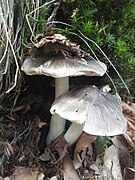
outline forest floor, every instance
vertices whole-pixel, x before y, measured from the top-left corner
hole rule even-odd
[[[19,96],[15,98],[13,94],[8,95],[3,101],[0,106],[0,179],[12,179],[18,180],[27,179],[31,180],[38,179],[48,179],[52,180],[57,179],[70,179],[77,180],[74,176],[74,172],[71,173],[71,166],[76,167],[79,179],[92,180],[90,179],[109,180],[113,179],[116,180],[131,180],[135,179],[135,104],[133,103],[127,104],[123,102],[123,112],[128,122],[128,130],[122,135],[114,137],[109,137],[106,142],[104,138],[102,143],[99,143],[99,139],[96,136],[93,143],[93,136],[83,133],[76,145],[69,148],[60,140],[61,144],[57,142],[46,148],[46,138],[49,126],[49,122],[50,116],[49,109],[53,101],[53,95],[47,95],[54,92],[48,85],[45,93],[37,86],[35,91],[40,93],[31,92],[29,88],[21,92]],[[65,168],[63,171],[63,160],[66,155],[71,162],[69,169],[70,178],[66,177],[68,172]],[[59,138],[63,139],[62,134]]]

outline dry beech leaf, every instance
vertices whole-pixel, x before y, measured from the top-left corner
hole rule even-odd
[[[62,167],[64,172],[64,180],[80,180],[79,175],[77,173],[72,161],[68,153],[67,153],[63,159],[62,163]]]
[[[96,136],[88,134],[84,132],[83,132],[78,141],[75,148],[75,153],[77,153],[86,148],[89,147],[89,146],[92,142],[96,140]]]
[[[131,155],[130,151],[127,146],[128,145],[124,142],[124,138],[120,136],[116,137],[116,136],[112,138],[112,141],[116,148],[117,149],[120,163],[122,172],[123,172],[125,167],[133,167],[134,165],[134,159],[133,155]]]
[[[59,159],[54,163],[56,163],[61,160],[63,159],[66,154],[67,150],[67,143],[62,133],[61,135],[60,135],[51,143],[49,147],[51,150],[52,151],[57,151],[59,155]]]
[[[15,166],[14,173],[14,174],[9,177],[4,178],[4,180],[43,180],[44,176],[44,174],[40,172],[37,168],[32,168],[34,169],[22,167],[17,166],[16,168]]]
[[[122,104],[123,113],[128,122],[128,126],[127,130],[124,134],[125,139],[126,139],[129,144],[133,149],[135,152],[135,105],[134,103],[126,104],[124,101]]]
[[[59,157],[58,161],[57,159],[55,163],[59,163],[57,162],[61,161],[63,171],[64,179],[65,180],[80,180],[80,179],[75,169],[72,161],[67,151],[67,143],[64,138],[63,134],[62,134],[58,137],[51,143],[50,148],[53,152],[53,150],[58,151]]]
[[[133,125],[129,120],[128,125],[127,133],[126,131],[124,134],[124,136],[127,141],[129,144],[133,149],[135,152],[135,125]]]
[[[134,112],[135,112],[135,103],[130,103],[129,106],[131,107]]]
[[[123,180],[134,180],[135,178],[135,168],[130,168],[126,167],[124,170]]]
[[[102,179],[107,180],[109,179],[104,178],[103,169],[103,154],[98,156],[97,155],[96,159],[90,166],[89,179],[91,179],[95,180],[97,178],[99,180],[104,180]]]
[[[48,161],[52,160],[53,161],[55,159],[52,159],[51,152],[49,148],[45,148],[45,152],[38,158],[42,161]]]
[[[111,145],[110,147],[106,149],[104,157],[104,179],[109,180],[123,180],[121,172],[120,164],[119,161],[118,152],[115,146],[116,145]]]
[[[135,104],[133,103],[127,104],[124,102],[122,102],[122,108],[124,116],[125,116],[128,121],[133,121],[131,122],[135,124]]]
[[[84,159],[84,156],[81,156],[80,158],[80,151],[82,155],[83,153],[86,149],[88,147],[89,147],[92,142],[96,140],[96,136],[88,134],[84,132],[83,132],[78,141],[75,148],[74,155],[74,160],[73,162],[76,169],[79,169],[77,168],[81,167],[83,159]]]

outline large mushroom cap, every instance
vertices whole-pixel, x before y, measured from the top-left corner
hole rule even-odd
[[[57,114],[66,119],[79,124],[83,124],[84,122],[84,126],[83,131],[90,134],[94,135],[105,136],[111,136],[121,134],[126,131],[127,124],[126,120],[122,114],[121,101],[120,97],[117,95],[112,95],[108,92],[103,90],[104,89],[99,89],[95,86],[85,86],[87,87],[76,88],[62,95],[57,99],[54,102],[50,110],[52,114]]]
[[[79,76],[83,75],[90,76],[103,76],[107,69],[105,64],[101,62],[90,60],[87,61],[83,59],[76,58],[69,58],[65,59],[62,57],[51,56],[47,57],[47,56],[45,57],[28,57],[24,62],[21,68],[27,75],[45,75],[57,78],[65,77],[70,76]]]
[[[30,47],[29,53],[29,57],[25,59],[23,64],[21,68],[27,75],[45,75],[57,78],[60,78],[68,76],[79,76],[83,75],[90,76],[103,76],[107,69],[106,65],[103,63],[99,61],[95,61],[89,54],[82,51],[79,47],[79,46],[74,43],[70,42],[66,37],[60,34],[52,34],[54,35],[46,36],[42,36],[38,38],[38,42]]]

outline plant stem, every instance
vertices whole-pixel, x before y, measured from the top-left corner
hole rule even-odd
[[[65,127],[66,120],[60,117],[59,115],[55,114],[53,115],[52,115],[51,119],[49,132],[47,138],[46,142],[48,146],[56,137],[57,137],[64,131]],[[62,78],[56,78],[55,81],[55,99],[62,94],[68,91],[69,89],[69,77],[66,77]]]
[[[82,133],[83,131],[83,124],[72,123],[67,131],[64,136],[65,139],[68,144],[68,146],[70,146],[74,144],[75,142],[76,144],[76,142]]]

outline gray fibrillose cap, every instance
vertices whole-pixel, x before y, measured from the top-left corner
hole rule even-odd
[[[106,136],[112,136],[122,134],[126,131],[127,123],[127,122],[123,115],[121,105],[121,98],[117,95],[113,95],[108,92],[101,89],[99,89],[95,86],[84,86],[86,87],[76,88],[62,95],[55,100],[51,107],[50,112],[53,114],[57,114],[66,119],[79,124],[84,124],[83,131],[84,131],[89,134],[93,135]]]
[[[26,58],[21,68],[21,70],[25,72],[28,75],[43,75],[59,78],[70,76],[79,76],[83,75],[88,76],[103,76],[105,73],[107,69],[106,65],[103,63],[99,61],[90,60],[86,60],[82,58],[65,58],[59,57],[52,55],[54,56],[44,57],[30,57]]]
[[[39,42],[31,46],[29,52],[29,57],[25,59],[21,69],[23,71],[28,75],[43,75],[50,76],[56,78],[61,78],[69,76],[79,76],[83,75],[90,76],[102,76],[106,73],[107,68],[105,64],[99,61],[95,61],[89,54],[81,50],[79,46],[74,43],[70,42],[66,37],[60,34],[54,34],[52,35],[45,36],[41,36]]]

